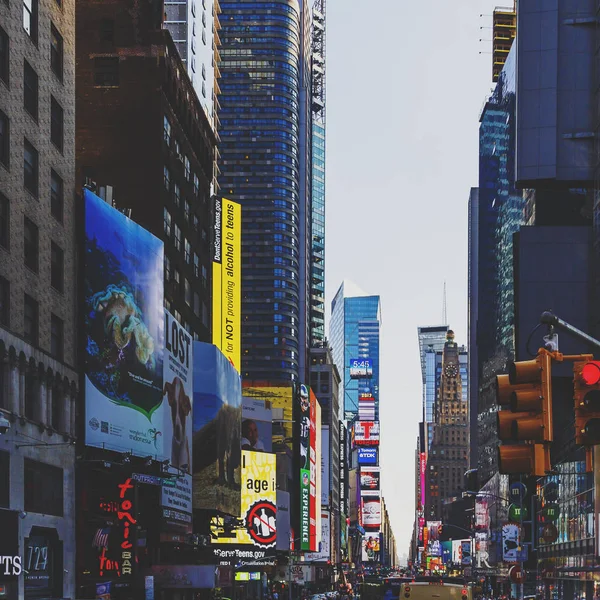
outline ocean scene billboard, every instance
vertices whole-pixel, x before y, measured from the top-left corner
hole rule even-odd
[[[240,375],[225,355],[213,344],[194,342],[193,347],[194,370],[193,375],[193,441],[192,445],[193,483],[193,508],[198,509],[218,510],[233,515],[240,515],[241,501],[241,433],[242,401]]]
[[[163,290],[164,248],[160,240],[85,188],[85,274],[84,278],[86,347],[85,352],[85,397],[86,415],[85,436],[86,444],[161,459],[170,458],[170,447],[166,457],[163,448],[163,411],[159,409],[163,401],[163,373],[164,329]]]

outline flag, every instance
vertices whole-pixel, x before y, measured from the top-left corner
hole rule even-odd
[[[110,526],[105,528],[99,528],[96,532],[93,539],[92,546],[99,549],[104,548],[108,548],[108,540],[110,532]]]

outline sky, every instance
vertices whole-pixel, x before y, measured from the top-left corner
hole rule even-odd
[[[469,191],[478,181],[478,118],[484,102],[492,90],[491,15],[497,0],[418,0],[414,2],[394,0],[328,0],[326,11],[327,135],[326,144],[326,292],[328,308],[343,278],[352,280],[366,292],[382,296],[382,332],[380,366],[380,409],[382,425],[382,484],[400,556],[407,554],[414,520],[414,484],[416,440],[422,407],[422,388],[416,327],[441,324],[444,280],[447,288],[447,316],[459,344],[467,344],[467,216]]]

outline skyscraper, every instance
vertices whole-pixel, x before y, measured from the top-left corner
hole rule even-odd
[[[307,378],[307,352],[312,336],[310,323],[315,322],[315,338],[320,339],[321,331],[318,295],[322,296],[323,234],[323,165],[319,162],[313,183],[313,119],[321,92],[313,84],[313,75],[320,60],[317,56],[318,43],[313,49],[313,13],[308,3],[295,0],[275,0],[264,2],[221,1],[220,57],[220,184],[223,195],[241,203],[243,230],[242,265],[242,377],[249,380],[289,381]],[[323,24],[322,13],[316,11],[315,32]],[[314,211],[311,199],[313,188],[317,189],[318,198]],[[311,292],[315,286],[318,291],[316,304],[311,304]],[[321,136],[314,144],[318,153],[323,145]]]
[[[340,372],[342,379],[340,386],[340,419],[351,419],[358,415],[359,393],[372,394],[376,402],[376,418],[378,418],[379,388],[379,353],[381,318],[381,310],[380,297],[376,295],[371,296],[367,295],[351,282],[344,281],[332,301],[330,331],[330,339],[334,360]],[[350,359],[367,359],[372,360],[372,377],[367,379],[350,379]]]

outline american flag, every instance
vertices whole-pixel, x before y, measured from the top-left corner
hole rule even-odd
[[[110,526],[105,528],[99,528],[96,532],[93,539],[92,546],[99,549],[108,547],[108,540],[110,532]]]

